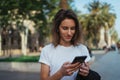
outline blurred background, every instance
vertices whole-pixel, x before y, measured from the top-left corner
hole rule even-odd
[[[113,5],[108,2],[104,2],[100,0],[87,0],[85,1],[79,0],[33,0],[0,0],[0,55],[9,55],[9,56],[14,53],[20,53],[24,55],[26,55],[32,52],[39,52],[44,45],[48,44],[51,40],[51,33],[52,21],[55,14],[60,8],[68,9],[72,9],[78,16],[79,21],[82,27],[83,35],[83,40],[84,44],[88,46],[92,49],[100,49],[111,48],[112,45],[119,44],[120,41],[118,32],[116,30],[115,25],[117,17],[117,15]],[[84,10],[83,12],[81,11]]]
[[[20,73],[14,72],[12,76],[12,72],[5,72],[8,71],[13,71],[18,68],[21,69],[27,64],[22,64],[14,63],[16,64],[11,63],[7,65],[9,63],[1,63],[4,62],[34,62],[38,62],[39,57],[41,50],[45,45],[50,43],[51,41],[51,34],[52,22],[55,15],[58,10],[62,8],[67,9],[71,9],[77,14],[79,21],[80,24],[82,28],[83,36],[83,42],[91,51],[91,53],[96,58],[94,62],[100,64],[98,65],[105,64],[108,66],[104,68],[97,66],[96,70],[105,72],[104,78],[105,76],[106,77],[107,72],[111,73],[109,71],[104,71],[106,69],[112,65],[116,65],[119,67],[114,67],[116,71],[117,72],[120,66],[120,64],[115,62],[119,62],[120,59],[118,58],[120,55],[119,55],[115,53],[120,53],[119,51],[120,47],[120,31],[119,27],[120,23],[120,8],[118,7],[120,4],[117,0],[0,0],[0,76],[3,76],[1,80],[7,80],[5,76],[11,77],[11,76],[15,77],[14,74],[19,75],[15,78],[10,80],[28,80],[32,79],[31,76],[36,78],[36,80],[40,79],[38,78],[39,74],[36,75],[36,74],[28,76],[30,74],[26,75],[30,78],[25,77],[26,73]],[[33,68],[29,68],[34,70],[31,71],[35,71],[39,72],[39,66],[34,64]],[[27,71],[28,66],[32,66],[30,65],[34,63],[30,63],[23,71]],[[106,64],[106,63],[110,63],[111,59],[113,61],[112,64]],[[103,80],[114,80],[110,77],[112,79],[107,79],[105,78]],[[109,78],[110,75],[108,73],[107,78]],[[8,67],[5,68],[5,66],[10,66],[10,68]],[[10,69],[15,67],[15,69],[11,70]],[[102,61],[96,62],[99,60],[104,60]],[[120,76],[118,72],[118,74],[116,77]],[[93,67],[95,66],[96,68],[96,64],[94,64]],[[104,63],[102,63],[106,61],[109,61],[105,63]],[[108,54],[106,56],[106,53],[110,53]],[[120,79],[115,79],[118,80]]]

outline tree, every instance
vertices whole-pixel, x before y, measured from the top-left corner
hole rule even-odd
[[[70,5],[70,3],[74,0],[60,0],[59,6],[61,6],[59,7],[63,9],[67,9],[71,8]]]
[[[105,32],[106,38],[105,36],[106,42],[108,47],[110,47],[112,42],[110,41],[112,41],[111,38],[112,40],[109,30],[114,27],[116,16],[115,14],[110,12],[112,8],[110,4],[104,3],[103,3],[101,8],[102,8],[101,14],[103,15],[102,18],[104,22],[103,21],[104,26],[103,27],[105,28]]]
[[[115,22],[115,18],[116,18],[114,13],[111,13],[110,10],[111,9],[110,4],[105,3],[101,3],[98,1],[94,0],[94,1],[88,4],[87,8],[90,13],[88,14],[82,15],[80,20],[83,27],[83,29],[85,32],[86,39],[90,42],[92,42],[97,48],[98,46],[98,44],[97,43],[99,42],[100,36],[99,37],[100,32],[99,34],[101,28],[105,28],[105,30],[110,28],[113,27],[113,26]]]
[[[29,21],[34,23],[34,27],[32,27],[36,30],[35,31],[39,32],[40,37],[39,39],[40,45],[43,45],[46,41],[46,37],[48,37],[50,32],[52,21],[53,17],[58,10],[59,8],[60,10],[60,6],[58,6],[59,4],[63,5],[64,0],[60,0],[63,2],[61,4],[60,1],[56,0],[0,0],[0,27],[4,26],[2,25],[6,26],[7,29],[9,29],[8,26],[11,25],[12,25],[11,27],[13,27],[14,24],[14,27],[16,27],[17,31],[18,29],[21,35],[21,37],[24,36],[24,39],[23,38],[22,39],[22,41],[24,42],[28,41],[27,40],[28,34],[28,32],[32,32],[31,31],[29,28],[29,26],[26,21],[28,21],[29,23]],[[69,5],[72,0],[67,1],[67,0],[66,1],[67,4],[68,2],[68,8],[70,8]],[[25,44],[24,47],[25,47],[24,49],[28,46],[26,45],[28,44],[24,43]],[[24,54],[26,54],[25,52],[27,51],[23,51]],[[50,24],[50,25],[48,24],[49,22]],[[66,5],[65,3],[64,5]],[[23,44],[22,42],[22,46]],[[28,25],[25,25],[26,24]],[[23,41],[24,40],[26,40],[24,41]]]
[[[47,24],[47,16],[45,16],[49,14],[51,10],[55,8],[55,6],[53,6],[51,2],[47,0],[43,1],[39,0],[16,0],[18,1],[14,0],[1,0],[0,3],[0,26],[1,28],[4,24],[7,28],[10,23],[10,25],[14,23],[15,23],[16,27],[18,28],[19,32],[24,34],[27,38],[26,31],[27,27],[24,26],[23,23],[25,20],[29,20],[34,22],[35,24],[35,26],[34,26],[36,30],[40,32],[41,38],[40,37],[40,42],[43,43],[43,41],[46,37],[47,36],[49,31],[47,31],[48,29],[46,28],[48,28],[46,24]]]
[[[68,9],[68,4],[67,0],[60,0],[60,8],[67,9]]]

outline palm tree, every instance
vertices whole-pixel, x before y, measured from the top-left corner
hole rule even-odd
[[[70,3],[74,1],[72,0],[60,0],[59,7],[60,8],[64,9],[68,9],[71,8]]]
[[[67,9],[68,9],[68,4],[67,0],[60,0],[60,8]]]
[[[113,26],[109,31],[111,36],[112,41],[118,42],[118,36],[117,32]]]
[[[97,43],[99,39],[99,38],[98,34],[101,23],[99,20],[100,18],[98,13],[96,12],[100,11],[100,3],[95,1],[94,2],[89,4],[88,7],[88,11],[91,13],[83,15],[81,19],[80,18],[80,22],[82,18],[82,23],[81,23],[84,29],[85,34],[86,38],[84,39],[87,39],[88,43],[94,43],[93,45],[91,44],[86,44],[90,46],[90,47],[94,47],[92,46],[95,45],[97,48]]]
[[[86,14],[82,16],[80,20],[85,32],[85,36],[87,37],[86,39],[90,42],[92,42],[94,46],[95,45],[97,48],[98,46],[98,44],[97,43],[99,42],[99,38],[101,41],[99,33],[102,28],[104,30],[105,27],[105,30],[110,28],[113,27],[115,20],[115,14],[111,13],[110,12],[110,4],[104,3],[103,4],[98,1],[94,1],[91,3],[89,3],[87,7],[88,7],[88,12],[89,10],[90,14]],[[102,45],[105,45],[106,44],[105,39],[102,39],[104,44]]]
[[[101,14],[103,15],[102,18],[104,22],[103,25],[105,26],[103,28],[105,29],[105,33],[106,37],[105,37],[107,45],[109,48],[111,45],[111,36],[109,30],[110,29],[114,26],[115,22],[116,16],[115,14],[110,12],[110,11],[112,8],[110,4],[104,3],[103,3],[101,8],[102,8]]]

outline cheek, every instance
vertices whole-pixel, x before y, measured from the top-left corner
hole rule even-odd
[[[66,34],[66,32],[62,30],[59,30],[59,34],[62,35]]]
[[[74,36],[75,32],[75,31],[73,31],[72,33]]]
[[[59,35],[62,36],[64,35],[64,32],[60,30],[59,31]]]
[[[66,36],[67,34],[65,32],[61,32],[60,35],[62,37]]]

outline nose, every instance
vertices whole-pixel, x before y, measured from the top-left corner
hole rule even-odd
[[[71,33],[71,29],[68,30],[68,35],[71,35],[72,31]]]

